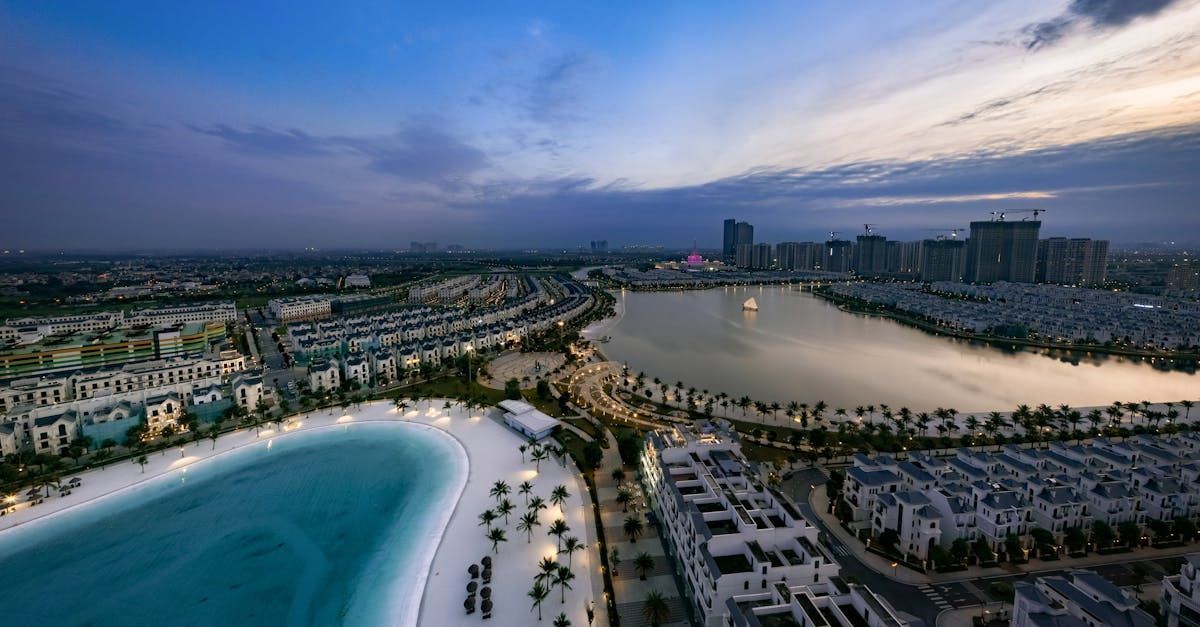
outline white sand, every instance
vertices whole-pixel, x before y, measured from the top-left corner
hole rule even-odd
[[[432,505],[444,511],[427,535],[427,548],[420,552],[419,564],[432,562],[428,569],[420,568],[428,576],[396,582],[395,605],[390,613],[399,625],[531,625],[538,621],[527,596],[540,559],[555,552],[555,540],[545,532],[550,523],[561,515],[555,506],[541,512],[542,527],[536,528],[531,544],[515,525],[524,510],[524,498],[516,493],[517,486],[527,479],[535,484],[534,494],[548,501],[552,488],[562,483],[571,492],[564,517],[576,537],[590,546],[574,555],[573,567],[576,577],[563,605],[556,587],[543,604],[543,619],[547,623],[564,611],[574,626],[586,626],[586,604],[604,605],[592,592],[600,587],[599,558],[585,521],[586,494],[583,482],[569,462],[565,469],[555,460],[544,461],[538,474],[528,456],[523,464],[518,446],[525,440],[498,421],[496,410],[474,411],[471,419],[461,407],[444,410],[444,400],[419,401],[401,415],[387,402],[369,403],[346,412],[325,410],[297,416],[292,431],[297,432],[349,422],[401,421],[433,426],[453,436],[462,446],[469,460],[465,484],[451,488],[450,502],[459,494],[458,501]],[[84,484],[65,497],[54,496],[35,507],[22,506],[18,511],[0,518],[0,532],[76,507],[80,507],[170,473],[182,473],[189,464],[246,446],[268,446],[271,438],[287,435],[264,429],[257,435],[250,429],[223,435],[215,445],[208,439],[187,446],[149,455],[145,472],[129,461],[79,474]],[[477,515],[496,504],[488,491],[498,478],[508,482],[514,492],[507,497],[517,506],[507,525],[500,519],[495,525],[505,529],[509,541],[501,544],[498,556],[493,554]],[[486,555],[493,555],[492,599],[495,606],[491,620],[483,621],[478,595],[475,614],[467,616],[463,608],[469,565]],[[424,585],[419,608],[419,619],[415,619],[405,593]]]

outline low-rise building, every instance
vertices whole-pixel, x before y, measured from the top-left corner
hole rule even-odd
[[[1049,625],[1100,627],[1154,627],[1154,618],[1138,607],[1138,601],[1133,595],[1117,587],[1092,570],[1070,570],[1064,575],[1039,577],[1034,583],[1018,582],[1014,585],[1013,608],[1010,627],[1045,627]]]
[[[330,360],[322,359],[313,362],[309,367],[309,381],[311,389],[315,391],[329,391],[336,390],[339,386],[341,382],[340,374],[336,360]]]
[[[839,577],[827,582],[790,586],[782,582],[773,585],[765,592],[753,592],[731,597],[726,603],[729,615],[727,624],[732,627],[785,627],[789,626],[854,627],[908,627],[911,623],[900,615],[885,599],[862,585],[845,583]]]
[[[274,318],[281,322],[287,322],[325,318],[331,314],[332,308],[332,302],[328,297],[320,296],[300,297],[273,299],[269,301],[268,308]]]
[[[1162,582],[1162,600],[1161,607],[1166,620],[1167,627],[1191,627],[1200,626],[1200,553],[1188,554],[1179,574],[1165,577]]]

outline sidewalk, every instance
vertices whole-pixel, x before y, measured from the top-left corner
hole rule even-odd
[[[842,527],[839,521],[831,514],[827,513],[828,501],[822,486],[810,491],[809,504],[833,536],[867,567],[879,574],[896,582],[914,585],[952,583],[1077,568],[1087,568],[1097,566],[1180,556],[1196,552],[1200,549],[1195,543],[1182,546],[1162,549],[1141,548],[1130,552],[1107,555],[1090,554],[1081,558],[1064,558],[1053,561],[1035,560],[1029,564],[1014,566],[1006,564],[999,567],[984,568],[977,566],[970,566],[965,570],[948,573],[923,573],[904,567],[892,568],[892,560],[866,550],[863,543]]]

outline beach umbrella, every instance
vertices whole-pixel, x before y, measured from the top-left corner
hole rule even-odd
[[[485,568],[489,569],[492,565],[492,558],[489,556],[484,556],[482,559],[482,563]]]
[[[491,593],[491,588],[485,585],[480,592],[480,596],[485,600],[490,599]]]
[[[486,614],[490,614],[493,608],[492,603],[490,599],[486,599],[482,601],[481,606],[482,611]]]
[[[464,602],[464,608],[468,614],[473,613],[475,609],[474,597],[468,597]]]
[[[472,579],[473,579],[479,576],[479,569],[477,564],[473,564],[469,567],[468,571]]]
[[[467,592],[472,595],[476,592],[478,585],[475,581],[469,581],[466,587]]]

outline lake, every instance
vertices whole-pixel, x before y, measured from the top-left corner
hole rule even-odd
[[[1144,362],[1109,356],[1084,357],[1077,365],[1032,349],[1012,352],[979,343],[932,335],[888,319],[848,313],[797,287],[741,287],[698,291],[642,292],[624,291],[617,294],[619,317],[595,333],[612,337],[599,347],[610,359],[627,363],[632,373],[643,372],[666,382],[765,401],[814,403],[822,399],[832,408],[883,404],[923,411],[949,406],[961,411],[1011,410],[1020,404],[1067,404],[1079,407],[1111,404],[1115,401],[1173,401],[1200,398],[1200,377],[1183,372],[1159,370]],[[743,311],[743,302],[752,295],[758,302],[758,312]]]

